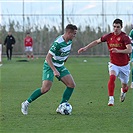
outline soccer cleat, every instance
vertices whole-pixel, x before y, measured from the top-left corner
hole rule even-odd
[[[124,102],[126,94],[127,93],[122,91],[124,90],[121,88],[120,98],[120,102]]]
[[[56,110],[57,113],[61,114],[61,110],[58,108],[60,108],[60,104],[59,106]]]
[[[109,106],[114,106],[114,98],[109,98],[108,105]]]
[[[21,112],[25,115],[29,114],[28,113],[28,108],[29,104],[25,102],[24,101],[21,105]]]
[[[65,115],[65,111],[64,113],[61,107],[62,107],[61,103],[56,110],[57,113],[60,114]]]
[[[133,82],[131,82],[131,84],[130,88],[133,88]]]

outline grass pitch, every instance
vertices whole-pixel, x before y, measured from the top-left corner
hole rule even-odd
[[[107,90],[108,74],[108,69],[107,67],[109,59],[107,58],[90,58],[84,57],[80,58],[69,58],[65,65],[70,71],[74,78],[76,83],[76,87],[74,93],[69,101],[73,107],[73,111],[71,116],[67,116],[56,114],[55,110],[58,106],[62,96],[65,86],[55,78],[53,85],[50,91],[46,94],[40,97],[32,103],[29,107],[29,113],[26,117],[20,112],[21,102],[27,99],[36,88],[41,87],[42,68],[44,59],[42,58],[27,62],[16,62],[20,59],[15,57],[12,61],[8,61],[5,59],[3,59],[3,65],[0,69],[1,74],[0,89],[0,132],[3,133],[67,133],[132,133],[133,129],[133,90],[129,88],[129,91],[126,96],[126,100],[122,103],[119,102],[120,90],[120,82],[117,78],[116,84],[115,95],[115,104],[112,108],[107,106],[108,100]],[[88,62],[84,62],[85,59]]]

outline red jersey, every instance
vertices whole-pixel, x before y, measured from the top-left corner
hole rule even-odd
[[[33,46],[33,41],[31,37],[29,36],[27,36],[24,40],[24,45],[27,46]]]
[[[101,37],[101,41],[103,42],[107,42],[108,47],[109,51],[111,48],[116,48],[122,50],[126,49],[126,45],[129,44],[131,44],[131,41],[127,35],[123,32],[122,32],[118,35],[113,34],[115,33],[110,33]],[[118,66],[124,66],[128,64],[130,59],[129,54],[119,53],[112,53],[112,51],[110,51],[110,62]]]

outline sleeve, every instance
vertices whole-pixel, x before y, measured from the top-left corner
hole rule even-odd
[[[57,51],[59,51],[60,48],[58,43],[56,42],[54,42],[51,47],[49,51],[50,54],[55,55]]]
[[[106,42],[110,35],[111,34],[106,34],[102,36],[101,39],[102,42]]]
[[[7,41],[7,36],[4,41],[4,45],[6,45]]]
[[[13,44],[17,43],[16,42],[15,38],[13,36]]]
[[[131,42],[130,38],[126,35],[125,34],[124,41],[125,45],[130,44],[131,44]]]

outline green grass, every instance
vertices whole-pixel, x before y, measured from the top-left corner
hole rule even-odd
[[[53,85],[50,91],[46,94],[42,96],[32,103],[29,108],[29,114],[26,116],[22,115],[20,108],[21,103],[29,97],[29,96],[36,88],[41,87],[42,68],[44,59],[43,58],[37,59],[33,61],[27,62],[16,62],[20,58],[15,58],[11,61],[7,61],[4,57],[3,61],[3,65],[0,69],[1,74],[0,91],[0,99],[1,103],[0,108],[0,132],[3,133],[131,133],[133,130],[133,97],[133,90],[129,88],[129,93],[128,91],[126,99],[123,104],[119,102],[120,88],[120,82],[117,78],[116,84],[115,95],[115,106],[111,107],[107,107],[108,98],[107,91],[108,73],[107,62],[110,60],[107,58],[91,58],[87,57],[77,58],[72,58],[72,57],[67,60],[66,66],[70,71],[74,78],[76,83],[76,87],[74,92],[69,102],[73,105],[73,111],[71,116],[63,116],[58,114],[57,115],[55,111],[61,99],[65,86],[55,78]],[[85,64],[83,61],[85,58],[87,61]]]

